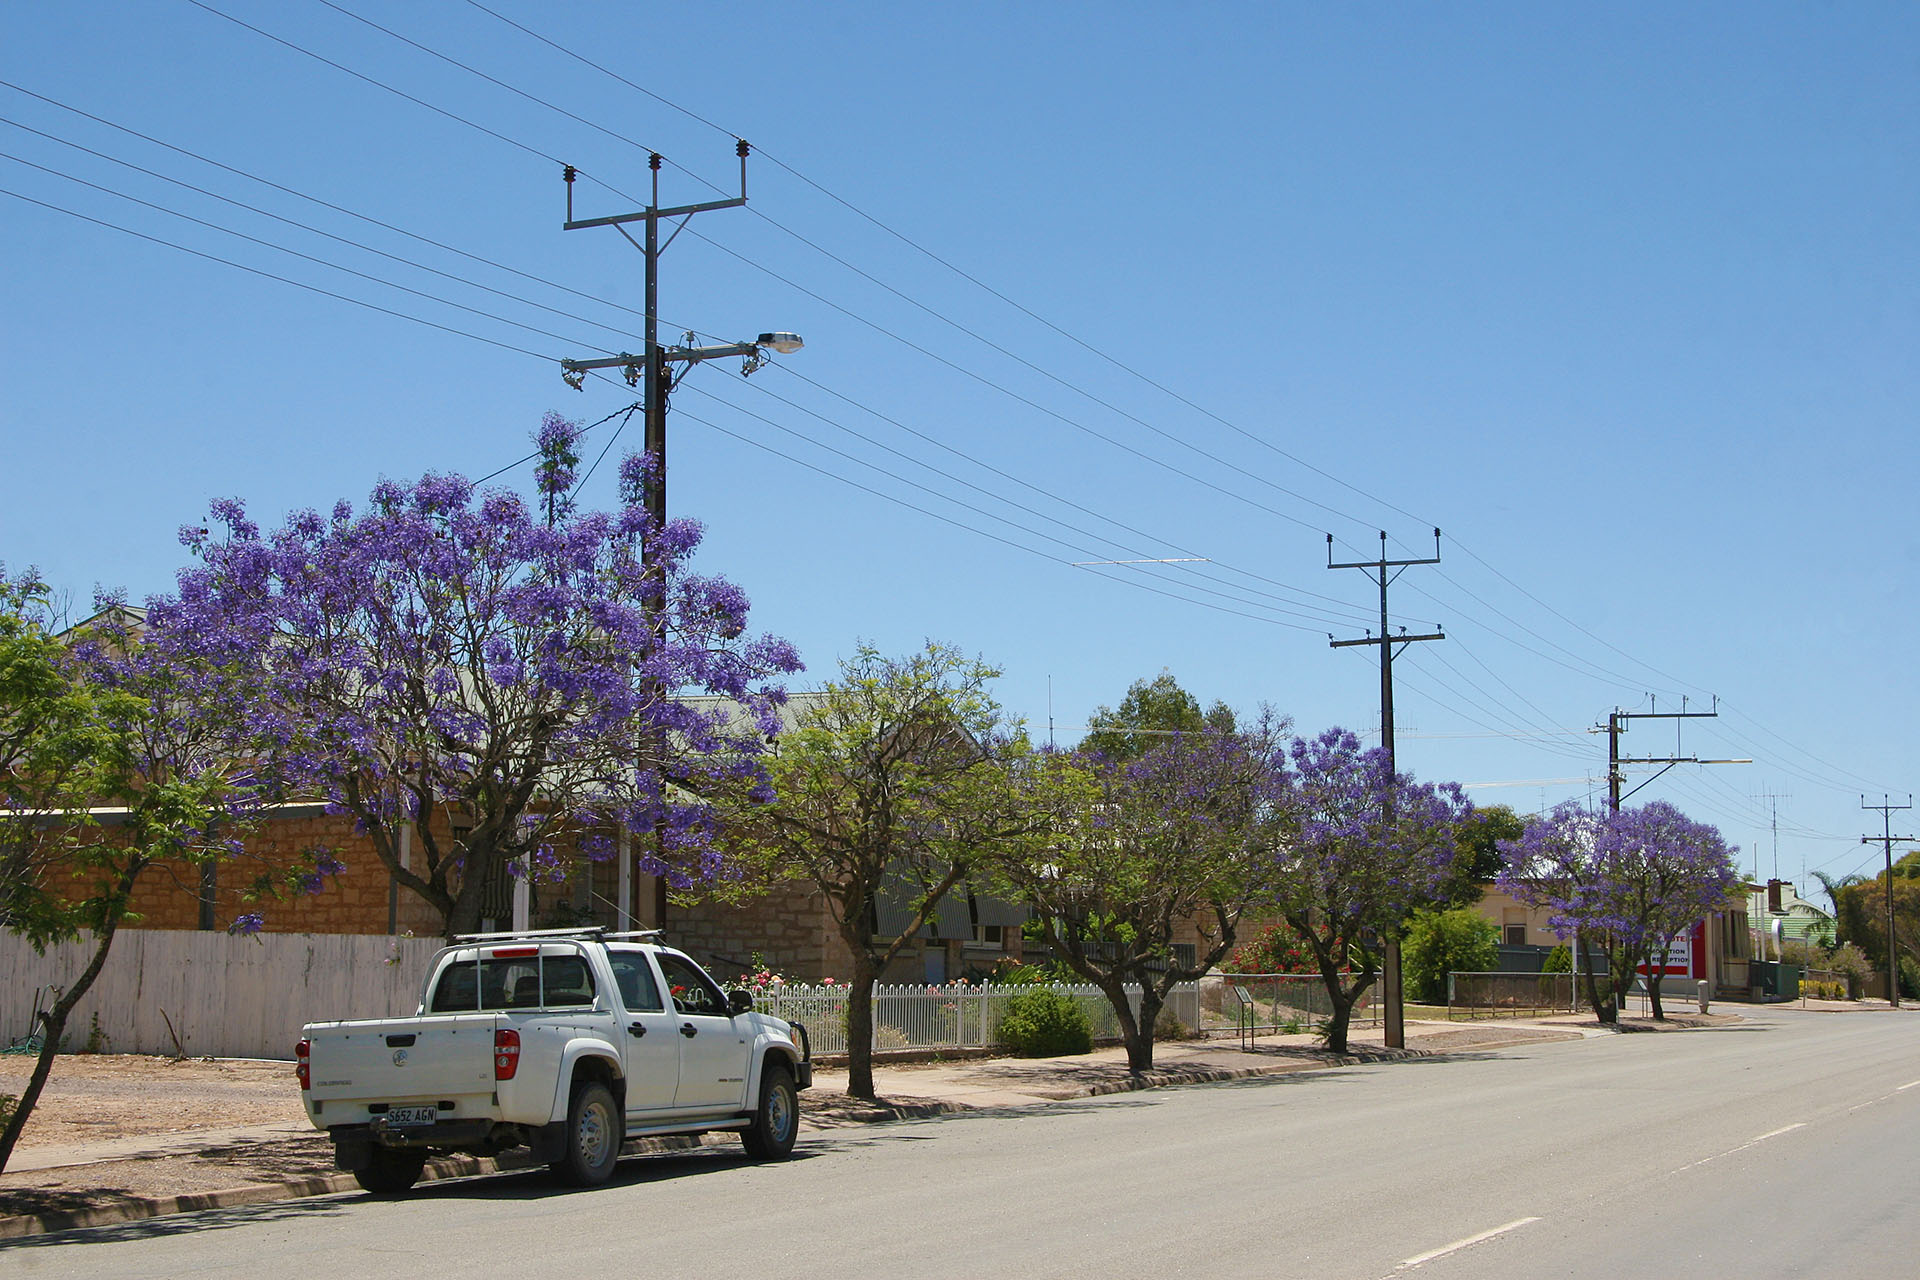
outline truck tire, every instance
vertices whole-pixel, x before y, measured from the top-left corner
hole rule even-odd
[[[795,1146],[799,1114],[798,1100],[791,1071],[784,1063],[770,1062],[763,1068],[759,1101],[750,1127],[742,1131],[742,1140],[748,1155],[759,1160],[787,1159]]]
[[[611,1091],[596,1080],[575,1083],[571,1096],[566,1130],[567,1146],[565,1155],[549,1167],[570,1185],[584,1187],[604,1183],[613,1174],[623,1140],[623,1121]]]
[[[420,1179],[427,1156],[425,1149],[394,1149],[375,1146],[371,1151],[368,1163],[353,1172],[362,1189],[375,1195],[398,1195],[410,1189]]]

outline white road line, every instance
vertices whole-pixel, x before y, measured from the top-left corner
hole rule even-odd
[[[1405,1260],[1397,1265],[1396,1272],[1409,1270],[1434,1260],[1512,1231],[1541,1219],[1536,1216],[1529,1216],[1490,1229]]]
[[[1900,1086],[1887,1094],[1876,1097],[1848,1108],[1848,1114],[1879,1104],[1895,1097],[1900,1093],[1920,1086],[1920,1081],[1914,1081]]]
[[[1797,1122],[1761,1135],[1726,1151],[1691,1163],[1673,1171],[1677,1174],[1748,1149],[1772,1138],[1780,1136],[1806,1126],[1806,1122]]]

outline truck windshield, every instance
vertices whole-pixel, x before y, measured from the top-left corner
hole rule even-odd
[[[590,970],[579,955],[550,955],[481,960],[478,964],[463,961],[451,964],[442,972],[429,1005],[429,1012],[440,1013],[583,1006],[594,1004],[594,986]]]

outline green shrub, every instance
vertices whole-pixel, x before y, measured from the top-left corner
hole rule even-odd
[[[1543,963],[1542,972],[1552,974],[1572,972],[1572,952],[1566,944],[1559,944],[1550,951]]]
[[[1911,956],[1902,955],[1898,957],[1897,969],[1902,996],[1909,998],[1920,998],[1920,962]]]
[[[1848,980],[1853,990],[1860,990],[1874,972],[1873,966],[1861,949],[1853,943],[1847,942],[1834,949],[1827,957],[1822,967],[1841,974]]]
[[[1402,949],[1402,961],[1407,989],[1417,1001],[1439,1004],[1446,1000],[1448,974],[1452,972],[1490,971],[1498,966],[1498,927],[1472,909],[1458,908],[1446,911],[1417,913],[1412,919]]]
[[[998,1039],[1018,1056],[1037,1057],[1089,1053],[1092,1047],[1091,1024],[1075,1000],[1049,987],[1035,987],[1011,997],[998,1028]]]

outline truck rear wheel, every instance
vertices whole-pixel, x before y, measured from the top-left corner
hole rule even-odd
[[[798,1101],[791,1071],[784,1063],[770,1062],[763,1068],[759,1103],[751,1125],[741,1133],[744,1146],[751,1157],[763,1160],[784,1159],[790,1155],[796,1141],[799,1112]]]
[[[427,1153],[422,1149],[395,1149],[376,1146],[372,1149],[368,1163],[353,1173],[363,1190],[376,1195],[396,1195],[406,1192],[418,1181],[423,1171]]]
[[[623,1139],[623,1122],[612,1093],[605,1085],[595,1081],[575,1083],[569,1106],[566,1153],[550,1168],[569,1184],[582,1187],[602,1184],[610,1177],[616,1165]]]

